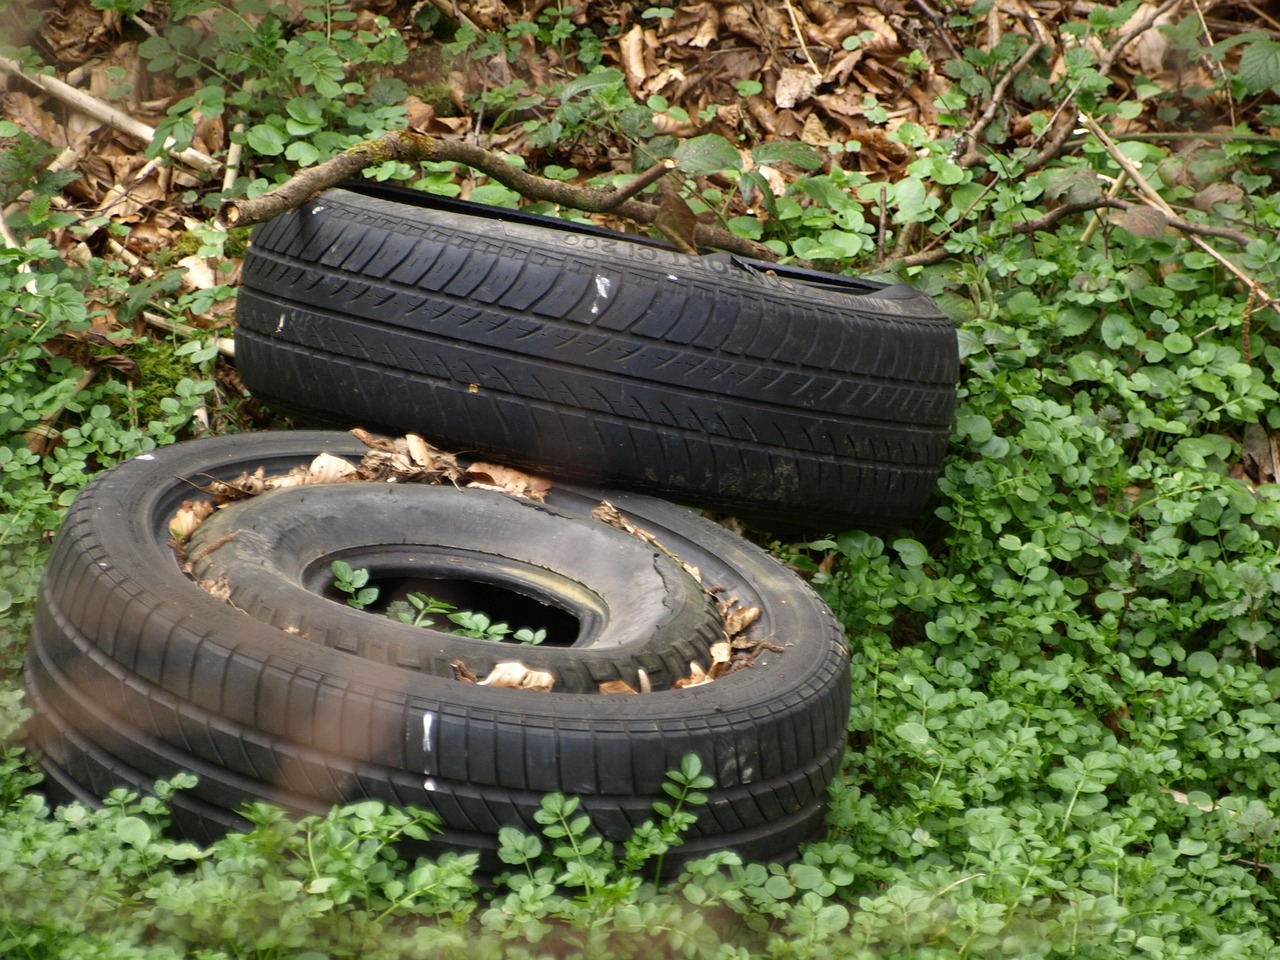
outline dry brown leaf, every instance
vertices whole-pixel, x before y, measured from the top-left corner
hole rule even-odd
[[[37,423],[24,432],[24,439],[29,452],[43,458],[65,444],[61,431],[50,424],[42,423]]]
[[[774,102],[779,109],[791,109],[810,98],[817,88],[819,79],[808,67],[785,67],[781,72],[774,90]]]
[[[663,191],[657,216],[652,224],[678,249],[692,257],[698,254],[695,238],[697,223],[697,216],[687,202],[672,188]]]
[[[129,251],[140,256],[146,256],[173,247],[178,239],[178,234],[174,231],[166,228],[152,220],[133,224],[129,229],[125,246]]]
[[[350,478],[357,472],[357,468],[345,459],[323,452],[315,458],[307,469],[306,482],[311,484],[336,483]]]
[[[689,47],[704,49],[717,39],[719,24],[719,12],[708,2],[691,4],[681,4],[676,7],[674,15],[663,22],[661,29],[661,38],[664,45],[669,48]]]
[[[683,689],[710,683],[714,680],[697,662],[690,661],[690,672],[689,676],[675,681],[673,687],[677,689]]]
[[[385,437],[377,436],[362,428],[352,428],[349,432],[364,444],[372,449],[389,453],[395,453],[395,445],[393,441]]]
[[[1152,27],[1139,33],[1125,49],[1124,57],[1138,68],[1140,72],[1155,78],[1162,73],[1166,57],[1172,48],[1172,41],[1161,28],[1169,25],[1183,14],[1167,11],[1152,19]],[[1152,14],[1161,5],[1150,0],[1140,4],[1126,23],[1122,31],[1141,22]],[[1176,81],[1165,89],[1174,89],[1177,85]]]
[[[735,607],[724,613],[725,627],[725,635],[731,639],[745,632],[759,618],[761,611],[759,607]]]
[[[209,261],[201,257],[191,255],[177,261],[177,265],[183,268],[182,282],[184,289],[191,291],[207,290],[219,285],[223,282]],[[131,235],[137,231],[131,231]]]
[[[1259,485],[1275,483],[1280,476],[1280,465],[1277,461],[1277,436],[1273,436],[1266,428],[1258,424],[1247,424],[1244,429],[1241,459],[1244,473]]]
[[[451,662],[451,667],[453,668],[456,680],[473,684],[479,682],[479,677],[468,668],[461,659],[456,659]]]
[[[1209,211],[1216,203],[1238,204],[1244,199],[1244,191],[1238,185],[1228,182],[1220,181],[1209,185],[1197,192],[1192,201],[1196,208],[1203,211]]]
[[[94,8],[83,0],[73,0],[53,5],[41,19],[39,31],[41,40],[65,62],[83,63],[98,53],[102,45],[112,40],[112,33],[103,12]]]
[[[378,482],[407,483],[428,483],[457,482],[462,474],[454,456],[440,451],[415,434],[393,439],[376,436],[360,428],[349,431],[371,449],[361,459],[356,479]]]
[[[478,681],[478,685],[485,685],[497,688],[520,689],[547,692],[554,687],[554,677],[550,672],[534,670],[517,661],[506,661],[496,664],[488,675],[482,680]]]
[[[308,467],[296,467],[287,474],[274,476],[266,478],[263,487],[263,491],[285,489],[305,485],[309,482],[308,477]]]
[[[60,143],[65,139],[58,122],[51,114],[47,112],[28,94],[18,91],[11,91],[4,94],[2,102],[4,117],[17,125],[30,135],[47,143],[54,144]]]
[[[602,694],[621,694],[638,695],[638,691],[624,680],[618,679],[607,681],[599,683],[599,692]]]
[[[436,450],[419,435],[410,433],[405,435],[404,439],[409,457],[419,466],[433,466],[435,459]]]
[[[768,39],[757,20],[753,11],[747,5],[736,3],[720,9],[721,21],[725,32],[743,38],[754,47],[768,49]],[[781,34],[783,25],[779,19],[771,35],[775,37]],[[781,17],[785,18],[786,14],[782,12]]]
[[[637,92],[642,91],[646,80],[652,73],[645,56],[647,48],[645,32],[638,23],[619,40],[619,52],[629,88]]]
[[[1168,219],[1163,212],[1153,207],[1142,205],[1135,205],[1124,210],[1112,210],[1108,215],[1110,222],[1136,236],[1151,239],[1160,239],[1168,226]]]
[[[467,485],[472,488],[495,490],[512,496],[544,503],[552,485],[550,481],[544,478],[500,465],[481,462],[476,462],[467,467],[466,474],[473,478]]]
[[[702,574],[698,568],[686,563],[660,543],[654,535],[632,524],[608,501],[602,501],[599,505],[592,510],[592,518],[619,529],[648,543],[677,563],[702,586]]]
[[[729,672],[733,652],[731,644],[726,641],[720,641],[711,645],[710,650],[711,664],[708,674],[712,679],[717,679]]]
[[[428,133],[436,117],[435,107],[425,102],[418,96],[411,94],[404,100],[407,124],[410,129],[420,133]]]
[[[214,507],[213,503],[207,500],[185,500],[169,522],[169,532],[176,540],[181,541],[190,536],[213,511]]]
[[[197,581],[198,585],[217,600],[226,603],[231,602],[232,590],[229,580],[224,574],[214,579]]]
[[[265,469],[261,466],[253,473],[244,472],[230,481],[212,480],[203,491],[220,503],[228,502],[250,496],[255,496],[263,492],[266,488]]]

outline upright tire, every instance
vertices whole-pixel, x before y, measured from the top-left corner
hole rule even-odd
[[[167,447],[107,471],[90,483],[73,504],[54,545],[36,612],[25,672],[37,714],[32,736],[60,796],[93,797],[118,784],[141,790],[184,769],[198,773],[200,784],[175,807],[179,828],[202,840],[243,823],[237,812],[244,803],[263,798],[302,813],[366,797],[433,810],[444,821],[441,848],[479,851],[487,869],[496,870],[497,830],[508,825],[538,832],[534,815],[544,792],[577,794],[603,836],[617,842],[651,815],[666,771],[694,752],[717,783],[676,862],[713,849],[732,848],[753,860],[785,857],[821,830],[826,787],[844,756],[850,679],[843,637],[830,612],[802,581],[743,539],[672,504],[624,493],[609,496],[623,516],[655,537],[664,550],[590,517],[600,492],[557,485],[544,505],[483,491],[362,483],[279,490],[220,510],[191,538],[185,574],[168,542],[170,519],[200,485],[264,467],[268,476],[308,462],[321,451],[356,461],[365,448],[348,434],[304,432],[223,437]],[[357,611],[325,595],[331,561],[341,556],[404,579],[455,580],[557,608],[579,626],[534,648],[466,639]],[[708,668],[706,649],[721,636],[716,603],[666,551],[701,569],[703,581],[761,612],[750,636],[765,642],[752,665],[700,686],[674,688],[685,656]],[[552,692],[494,688],[455,680],[454,660],[482,675],[502,660],[517,660],[555,675]],[[595,692],[611,678],[637,682],[643,669],[654,691],[628,696]]]
[[[441,445],[575,480],[596,482],[732,513],[783,529],[889,528],[910,521],[928,500],[945,454],[958,377],[956,330],[929,298],[902,284],[891,286],[718,254],[693,258],[643,238],[527,213],[452,201],[388,186],[357,185],[333,191],[254,230],[237,305],[236,359],[243,382],[256,397],[311,422],[419,432]]]

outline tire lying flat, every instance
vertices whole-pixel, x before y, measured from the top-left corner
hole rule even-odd
[[[219,511],[192,540],[195,576],[227,579],[233,602],[223,602],[183,573],[168,543],[168,521],[199,484],[264,467],[269,476],[306,462],[322,451],[356,460],[366,448],[346,434],[306,432],[215,438],[158,450],[101,474],[75,501],[54,546],[36,613],[26,673],[39,715],[32,734],[61,793],[100,794],[109,783],[147,790],[154,779],[191,769],[201,782],[182,803],[179,826],[200,838],[237,825],[239,805],[260,797],[306,813],[336,802],[369,798],[434,810],[444,821],[441,848],[480,851],[494,870],[497,828],[509,824],[533,832],[541,793],[577,794],[603,834],[617,841],[650,816],[664,776],[687,752],[696,752],[717,784],[681,856],[727,847],[755,860],[782,857],[820,830],[826,787],[843,757],[850,685],[843,637],[831,614],[807,586],[758,548],[683,509],[639,495],[609,495],[625,516],[762,617],[750,635],[776,643],[783,652],[764,650],[753,666],[701,686],[671,690],[673,660],[710,643],[707,597],[689,589],[692,578],[664,553],[586,516],[600,494],[556,486],[544,506],[481,491],[366,484],[307,487],[270,494]],[[386,553],[385,567],[436,570],[458,556],[464,577],[492,581],[573,613],[582,630],[568,645],[531,648],[462,638],[403,625],[325,598],[316,575],[335,552],[358,558]],[[460,683],[443,667],[451,656],[483,671],[498,659],[528,660],[560,678],[550,694]],[[584,692],[600,679],[633,677],[651,664],[656,691],[634,696]],[[624,597],[620,578],[633,577],[653,597]]]
[[[451,201],[387,186],[355,185],[326,192],[299,210],[257,227],[246,259],[237,307],[237,362],[242,380],[255,396],[313,422],[419,432],[438,444],[571,479],[599,482],[797,529],[888,528],[912,520],[930,496],[946,449],[959,369],[955,329],[929,298],[912,289],[787,268],[722,254],[694,258],[638,237],[509,210]]]

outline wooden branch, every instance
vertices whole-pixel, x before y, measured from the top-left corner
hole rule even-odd
[[[130,138],[149,145],[157,135],[155,129],[81,90],[51,76],[29,74],[23,71],[21,65],[11,59],[0,57],[0,71],[19,78],[67,104],[76,111],[98,120]],[[169,155],[206,174],[216,175],[221,168],[221,163],[201,152],[190,148],[178,151],[170,151],[173,140],[167,140],[164,148]]]
[[[963,131],[968,142],[966,151],[959,162],[962,167],[973,166],[980,158],[976,143],[993,120],[1006,97],[1008,89],[1013,80],[1025,69],[1044,47],[1044,42],[1038,37],[1001,78],[993,90],[991,99],[983,113]]]
[[[216,220],[224,228],[260,222],[294,209],[330,187],[358,176],[365,167],[390,160],[409,162],[453,162],[469,166],[529,199],[544,201],[590,213],[614,213],[640,224],[650,225],[659,217],[660,205],[631,199],[636,194],[676,167],[675,161],[664,160],[621,188],[607,189],[574,185],[534,175],[510,165],[503,154],[458,140],[445,140],[408,131],[395,131],[356,145],[322,164],[300,170],[286,182],[255,198],[226,201],[220,209]],[[712,247],[762,260],[777,261],[777,256],[765,246],[737,236],[715,225],[698,224],[693,238],[699,247]]]
[[[1072,89],[1063,103],[1059,105],[1055,122],[1051,124],[1049,137],[1042,148],[1029,160],[1025,168],[1025,173],[1030,174],[1039,170],[1059,155],[1076,126],[1076,117],[1070,107],[1077,90]],[[1098,73],[1105,77],[1109,76],[1116,62],[1125,49],[1140,36],[1155,25],[1158,18],[1183,2],[1183,0],[1165,0],[1157,7],[1148,9],[1138,22],[1123,31],[1098,64]]]
[[[1128,210],[1152,206],[1148,203],[1128,201],[1109,195],[1104,195],[1093,200],[1062,204],[1039,216],[1007,225],[1007,236],[1025,236],[1050,229],[1071,216],[1106,209]],[[1252,239],[1245,234],[1228,228],[1193,223],[1177,216],[1171,211],[1161,210],[1167,225],[1191,236],[1193,240],[1201,236],[1211,236],[1229,240],[1243,247]],[[882,258],[869,266],[867,272],[875,272],[895,267],[910,267],[927,265],[939,262],[952,255],[945,247],[932,243],[919,252],[899,257]]]
[[[1081,246],[1085,246],[1091,241],[1092,237],[1100,227],[1102,223],[1102,217],[1096,212],[1090,220],[1080,239]],[[1112,182],[1106,194],[1107,198],[1117,198],[1124,188],[1128,175],[1122,171]]]
[[[991,99],[984,111],[965,126],[957,138],[957,142],[964,145],[964,150],[956,159],[956,164],[963,168],[969,168],[981,160],[982,156],[977,147],[980,137],[993,120],[1007,95],[1008,88],[1016,77],[1026,68],[1046,44],[1041,32],[1037,27],[1037,36],[1019,58],[1002,77],[993,90]],[[897,238],[894,250],[895,258],[904,259],[909,256],[907,252],[918,240],[922,226],[918,221],[904,225]],[[934,183],[930,191],[931,196],[940,197],[943,192],[942,184]]]
[[[785,5],[791,21],[792,27],[803,55],[815,77],[821,82],[823,71],[817,66],[810,53],[796,12],[790,0],[785,0]]]
[[[1080,120],[1145,197],[1151,206],[1163,213],[1170,222],[1178,218],[1171,207],[1111,138],[1092,118],[1082,114]],[[1280,302],[1265,291],[1259,281],[1250,276],[1196,233],[1192,233],[1189,239],[1246,285],[1252,295],[1262,300],[1270,307],[1280,310]]]
[[[454,22],[471,30],[479,37],[483,35],[485,31],[459,10],[456,0],[419,0],[412,9],[409,19],[412,21],[421,7],[427,3],[433,6],[446,17]]]

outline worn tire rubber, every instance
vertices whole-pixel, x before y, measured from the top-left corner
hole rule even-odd
[[[560,504],[573,502],[578,513],[486,491],[411,484],[333,485],[279,490],[224,507],[203,524],[192,539],[193,573],[200,581],[226,583],[232,604],[263,621],[358,656],[452,678],[454,660],[462,659],[480,677],[516,653],[526,666],[552,673],[557,691],[595,693],[601,682],[622,679],[638,690],[640,669],[656,689],[668,689],[719,637],[723,622],[710,595],[695,579],[645,542],[589,517],[598,500],[561,490]],[[552,641],[536,646],[477,642],[436,629],[414,628],[337,603],[316,604],[314,598],[332,579],[330,564],[338,558],[370,571],[395,570],[398,575],[498,583],[579,620],[582,628],[572,642],[572,656]],[[407,519],[429,535],[404,544]],[[505,622],[504,610],[489,610]]]
[[[508,824],[535,833],[539,796],[552,790],[580,796],[600,833],[617,842],[649,816],[666,772],[693,751],[716,782],[686,845],[671,862],[722,847],[756,860],[784,857],[821,829],[826,787],[843,757],[849,707],[848,669],[843,637],[831,614],[809,588],[756,547],[679,507],[637,495],[610,495],[619,510],[740,600],[763,611],[752,635],[784,646],[784,653],[763,652],[755,665],[703,686],[631,696],[502,690],[468,684],[431,672],[429,656],[407,663],[378,644],[327,645],[363,619],[374,634],[401,629],[281,579],[274,602],[270,585],[256,587],[257,609],[247,613],[219,600],[183,573],[167,541],[169,518],[197,484],[264,466],[268,474],[284,472],[323,451],[355,460],[365,448],[345,434],[304,432],[223,437],[165,448],[102,473],[75,500],[54,546],[36,612],[26,670],[39,715],[33,734],[54,783],[97,796],[113,782],[137,789],[187,768],[201,777],[177,819],[198,838],[241,823],[235,812],[243,802],[263,797],[305,814],[335,802],[370,798],[434,810],[444,821],[441,849],[476,850],[494,871],[497,829]],[[567,549],[579,550],[581,517],[597,499],[591,491],[556,486],[546,507],[510,503],[504,496],[476,491],[448,491],[471,501],[457,513],[534,515],[568,531]],[[608,633],[606,622],[583,631],[584,644],[536,651],[568,678],[580,672],[568,666],[601,650],[612,653],[605,673],[634,662],[624,648],[592,643]],[[300,510],[314,499],[328,516],[341,512],[335,485],[259,497],[261,509]],[[289,561],[306,565],[331,546],[310,515],[293,537],[314,541]],[[679,582],[674,562],[652,550],[645,564],[673,567],[649,586],[666,591]],[[489,655],[496,645],[518,660],[530,650],[465,640],[465,657]],[[505,536],[519,550],[524,525],[482,537],[495,557]],[[399,545],[431,540],[400,511]],[[367,485],[352,484],[352,500],[371,510]],[[613,551],[600,545],[592,556],[596,567],[610,567]],[[621,570],[633,566],[630,541],[617,545]],[[652,607],[653,623],[660,632],[670,609]],[[698,612],[697,602],[682,594],[681,615]],[[683,650],[684,637],[667,637],[658,646]],[[235,507],[219,523],[239,530]],[[240,519],[267,522],[249,508]],[[238,535],[207,553],[210,560]],[[381,527],[371,539],[391,539]]]
[[[691,258],[650,240],[574,223],[371,184],[335,190],[254,230],[237,303],[236,360],[242,381],[256,397],[314,423],[419,432],[440,444],[570,479],[598,482],[749,517],[781,529],[889,528],[910,521],[928,500],[946,451],[958,373],[956,330],[929,298],[911,289],[778,266],[723,254]]]

